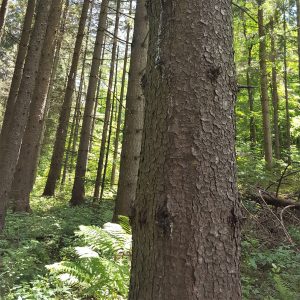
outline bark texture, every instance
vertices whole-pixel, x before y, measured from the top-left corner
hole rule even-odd
[[[24,63],[27,53],[31,30],[34,13],[35,12],[36,0],[29,0],[28,3],[24,20],[22,32],[19,45],[17,57],[16,59],[14,72],[11,83],[10,90],[6,104],[5,112],[1,134],[3,135],[7,133],[8,131],[9,120],[11,119],[13,111],[21,80],[22,76]]]
[[[14,176],[14,180],[11,189],[14,206],[14,211],[30,211],[30,206],[29,199],[30,193],[33,187],[40,150],[41,137],[43,132],[45,117],[48,105],[47,102],[47,94],[51,77],[51,73],[54,60],[55,49],[57,32],[59,28],[61,13],[64,0],[53,0],[49,17],[48,26],[44,42],[34,91],[30,107],[29,117],[23,139],[17,166]]]
[[[9,135],[1,135],[0,142],[0,154],[1,158],[0,163],[0,230],[4,226],[8,195],[12,182],[14,173],[18,160],[19,152],[27,122],[28,115],[30,104],[33,94],[41,55],[42,47],[47,27],[47,22],[52,1],[50,0],[44,0],[38,2],[37,14],[28,50],[27,56],[25,61],[23,74],[11,121],[10,121],[8,126],[10,133]]]
[[[53,196],[55,192],[56,185],[60,177],[62,166],[64,153],[68,130],[68,126],[71,112],[72,98],[74,91],[75,82],[82,44],[84,36],[85,27],[90,4],[90,0],[84,0],[76,39],[75,44],[70,72],[69,71],[67,86],[61,110],[58,127],[56,133],[55,143],[51,160],[50,168],[45,187],[43,195],[46,196]]]
[[[129,216],[131,203],[133,203],[135,199],[141,148],[144,117],[144,103],[145,103],[142,86],[142,78],[145,71],[147,59],[148,40],[147,39],[149,29],[148,24],[147,13],[144,0],[137,2],[133,37],[127,92],[126,109],[125,114],[123,142],[120,165],[120,172],[114,217],[114,221],[120,215]]]
[[[150,24],[148,66],[144,80],[146,101],[143,139],[137,193],[132,219],[133,227],[133,249],[132,270],[129,300],[171,300],[175,299],[196,300],[208,300],[241,299],[239,260],[240,256],[240,211],[236,186],[234,110],[236,86],[232,42],[232,16],[230,0],[200,0],[196,1],[184,0],[165,1],[155,0],[147,3]]]
[[[92,64],[90,74],[85,107],[79,145],[77,160],[76,164],[75,177],[72,193],[72,197],[70,201],[71,205],[78,205],[84,202],[85,192],[85,178],[89,146],[89,142],[92,122],[92,114],[95,100],[95,96],[97,85],[100,64],[100,60],[103,49],[104,37],[107,26],[107,16],[109,0],[103,0],[101,4],[98,27],[94,49]]]
[[[261,96],[261,101],[263,120],[263,142],[265,159],[267,168],[270,169],[272,168],[272,143],[270,123],[269,101],[268,90],[267,65],[266,67],[266,37],[264,25],[264,13],[262,5],[265,0],[258,0],[258,19],[259,41],[259,52],[260,74]]]
[[[3,33],[5,22],[7,12],[8,4],[8,0],[2,0],[2,3],[0,9],[0,43],[3,35]]]

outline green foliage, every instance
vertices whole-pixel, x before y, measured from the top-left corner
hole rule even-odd
[[[97,299],[126,299],[128,288],[130,268],[131,236],[118,224],[106,223],[102,229],[94,226],[80,226],[80,230],[75,234],[82,239],[87,246],[75,248],[79,258],[74,261],[64,261],[48,266],[51,272],[56,275],[59,279],[67,285],[77,289],[79,294],[86,296],[91,296]]]

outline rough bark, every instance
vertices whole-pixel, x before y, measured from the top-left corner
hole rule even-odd
[[[267,168],[270,169],[272,168],[272,143],[270,123],[269,101],[268,92],[268,80],[267,76],[266,55],[266,37],[264,23],[264,13],[262,5],[265,0],[258,0],[258,19],[259,41],[259,52],[260,74],[261,96],[261,101],[263,120],[263,142],[265,159]]]
[[[102,181],[102,174],[105,154],[105,150],[107,139],[108,129],[111,111],[111,101],[113,85],[115,65],[116,60],[117,48],[117,40],[119,28],[120,11],[121,1],[117,0],[116,16],[113,37],[113,43],[111,60],[108,87],[106,99],[106,106],[102,134],[99,158],[96,178],[95,183],[94,195],[94,199],[99,199],[101,183]]]
[[[43,195],[46,196],[52,196],[54,195],[57,182],[60,177],[65,147],[68,130],[68,125],[70,117],[72,101],[72,98],[74,90],[75,82],[82,44],[84,36],[85,27],[90,4],[90,0],[84,0],[82,8],[76,40],[73,55],[72,62],[68,78],[67,86],[60,114],[58,128],[57,127],[55,142],[48,176]]]
[[[9,122],[8,129],[10,133],[9,135],[1,135],[0,142],[0,154],[1,158],[0,163],[0,229],[2,229],[4,225],[6,212],[8,201],[8,195],[12,182],[14,173],[18,159],[19,152],[24,132],[26,127],[29,109],[34,90],[39,64],[43,42],[47,27],[47,22],[52,1],[50,0],[42,0],[44,1],[39,1],[35,23],[29,44],[27,56],[25,61],[23,74],[11,121]]]
[[[130,34],[131,28],[129,23],[128,22],[127,28],[126,41],[124,57],[123,72],[122,70],[121,88],[119,102],[117,121],[117,125],[114,143],[114,148],[112,166],[111,176],[111,180],[110,182],[111,188],[114,186],[115,182],[117,163],[119,147],[119,143],[121,130],[122,121],[123,105],[124,96],[126,80],[127,66],[128,58],[129,44]],[[130,3],[130,13],[131,15],[131,10],[132,0]]]
[[[230,0],[209,1],[205,0],[194,1],[186,0],[163,1],[155,0],[147,3],[150,23],[148,66],[144,80],[146,101],[144,130],[137,192],[132,219],[133,229],[133,248],[131,281],[129,296],[129,300],[166,300],[185,299],[190,300],[203,299],[208,300],[241,299],[239,260],[240,256],[240,210],[236,186],[234,108],[237,87],[235,77],[232,42],[232,16]]]
[[[29,0],[28,3],[24,20],[22,32],[19,45],[17,57],[16,59],[14,72],[11,83],[10,90],[6,104],[5,112],[4,117],[2,129],[1,133],[2,135],[7,133],[8,129],[7,127],[12,116],[13,111],[21,80],[23,71],[24,62],[26,57],[31,30],[33,18],[35,10],[36,4],[36,0]]]
[[[0,43],[3,35],[3,33],[5,22],[7,12],[8,4],[8,0],[3,0],[0,8]]]
[[[70,202],[71,205],[78,205],[84,202],[85,192],[85,178],[88,154],[90,133],[91,132],[92,116],[93,109],[95,100],[95,96],[97,85],[100,64],[100,60],[104,41],[104,37],[107,26],[107,16],[109,0],[103,0],[101,4],[98,27],[94,49],[92,64],[90,74],[85,107],[79,145],[75,174],[75,178],[73,186],[72,195]]]
[[[286,121],[286,141],[287,159],[288,163],[291,163],[291,131],[290,133],[291,126],[290,122],[289,103],[288,82],[288,78],[287,74],[288,70],[287,59],[287,36],[286,32],[287,30],[286,9],[287,9],[285,6],[284,11],[284,17],[283,28],[284,32],[283,41],[283,48],[284,68],[284,81],[285,101]]]
[[[271,51],[272,73],[272,92],[273,114],[274,132],[274,136],[275,144],[274,142],[275,157],[276,159],[280,159],[280,141],[279,120],[279,100],[277,83],[277,79],[276,54],[276,49],[274,27],[274,21],[272,18],[270,22],[271,36]]]
[[[33,187],[40,150],[41,137],[42,135],[44,124],[46,111],[48,106],[47,101],[47,97],[53,64],[54,60],[56,40],[57,33],[59,26],[63,3],[64,0],[53,0],[50,12],[48,24],[44,42],[34,91],[30,107],[29,116],[21,147],[18,161],[11,190],[11,195],[13,199],[14,207],[15,211],[30,211],[30,193]]]
[[[119,182],[114,215],[115,222],[118,215],[130,216],[130,205],[134,202],[137,184],[138,173],[142,138],[142,134],[144,118],[144,97],[141,82],[146,67],[147,57],[148,42],[147,38],[148,34],[148,25],[147,14],[144,0],[137,3],[131,53],[130,68],[128,81],[126,107],[124,125],[123,141],[121,154]]]

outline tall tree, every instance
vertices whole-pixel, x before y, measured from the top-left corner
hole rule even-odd
[[[102,0],[100,12],[97,32],[94,49],[93,56],[92,64],[90,74],[85,107],[81,132],[80,137],[80,142],[78,151],[76,167],[75,174],[75,178],[72,191],[72,196],[70,201],[71,205],[77,205],[81,204],[84,200],[85,194],[85,178],[87,162],[92,121],[92,115],[95,99],[95,95],[96,91],[100,65],[101,61],[100,60],[103,49],[104,39],[105,32],[107,28],[107,17],[109,0]]]
[[[277,79],[276,54],[276,44],[274,28],[274,20],[273,17],[270,21],[271,47],[271,51],[272,73],[272,92],[273,114],[274,132],[275,148],[275,157],[276,159],[280,159],[280,140],[279,119],[279,100],[277,83]]]
[[[8,0],[2,0],[2,3],[0,9],[0,43],[2,38],[4,27],[7,11],[8,5]]]
[[[36,4],[36,0],[29,0],[27,6],[26,12],[24,20],[22,32],[19,45],[17,57],[16,59],[14,72],[11,83],[10,90],[7,101],[6,100],[6,105],[3,123],[1,135],[5,134],[8,130],[7,126],[9,125],[9,120],[12,116],[13,111],[20,84],[22,77],[24,63],[27,53],[31,30],[33,18],[35,10]]]
[[[23,74],[12,117],[8,126],[4,124],[10,133],[9,135],[3,134],[1,132],[0,143],[0,154],[1,158],[0,163],[0,231],[3,227],[5,222],[5,217],[8,201],[7,203],[8,195],[12,182],[14,173],[18,159],[19,152],[27,122],[29,108],[35,85],[43,43],[47,27],[49,13],[52,0],[44,0],[38,2],[38,5],[36,19],[28,49],[26,60],[24,66]]]
[[[103,174],[102,173],[104,164],[105,150],[107,140],[107,136],[111,111],[111,101],[113,85],[114,74],[115,66],[117,51],[117,42],[119,29],[120,9],[121,4],[121,0],[117,0],[116,16],[113,37],[113,43],[111,60],[108,87],[106,99],[106,106],[104,120],[100,150],[98,165],[97,174],[95,183],[94,196],[95,199],[98,199],[100,194],[100,190],[102,179]]]
[[[125,115],[123,139],[120,166],[120,172],[114,217],[114,221],[120,215],[130,215],[130,205],[134,202],[137,184],[138,173],[142,138],[142,134],[144,118],[144,104],[145,102],[141,82],[145,71],[147,59],[148,39],[148,25],[147,14],[144,0],[137,2],[135,17],[134,29],[131,53],[130,68],[128,81],[126,107]]]
[[[284,82],[285,100],[286,120],[286,143],[287,155],[288,163],[291,163],[291,135],[290,130],[291,126],[290,122],[289,103],[288,82],[288,75],[287,50],[287,21],[286,10],[287,12],[289,2],[285,1],[284,0],[284,5],[283,9],[284,9],[283,15],[284,13],[283,28],[284,33],[283,36],[283,50],[284,70]]]
[[[122,72],[121,87],[119,102],[118,114],[117,121],[117,125],[114,143],[114,147],[113,158],[111,176],[111,186],[112,188],[115,183],[116,171],[117,166],[117,162],[119,147],[119,143],[121,130],[122,120],[123,108],[123,104],[125,89],[126,82],[127,66],[128,58],[129,46],[129,42],[131,29],[130,22],[128,22],[127,27],[126,40],[124,57],[123,70]],[[132,7],[132,1],[130,1],[130,4],[129,15],[131,15]]]
[[[17,211],[29,211],[30,207],[29,199],[31,191],[33,187],[38,161],[40,150],[41,137],[42,135],[44,124],[46,111],[48,106],[47,101],[47,96],[55,54],[56,36],[59,26],[62,8],[64,0],[53,0],[49,17],[48,26],[44,42],[34,91],[30,107],[29,117],[23,139],[17,166],[14,176],[14,180],[11,189],[14,202],[14,209]]]
[[[45,187],[43,195],[46,196],[53,196],[55,192],[56,185],[61,173],[63,159],[64,153],[68,130],[68,125],[71,113],[72,99],[75,83],[77,71],[84,34],[90,2],[92,0],[84,0],[81,13],[79,24],[73,55],[71,67],[69,72],[67,86],[63,102],[59,119],[59,123],[57,128],[55,142],[51,161],[50,168]]]
[[[264,3],[264,0],[257,0],[258,6],[258,22],[259,44],[259,54],[260,74],[261,96],[261,101],[263,120],[263,142],[265,159],[267,168],[270,169],[272,168],[272,143],[270,123],[269,101],[268,92],[268,82],[266,60],[266,36],[264,24],[264,12],[262,4]]]
[[[234,110],[236,89],[235,72],[232,42],[232,16],[230,0],[214,1],[201,0],[195,1],[183,0],[165,1],[155,0],[148,3],[148,9],[150,26],[149,35],[149,51],[147,71],[144,79],[146,104],[144,128],[137,194],[132,218],[133,228],[133,246],[132,269],[129,299],[203,299],[208,300],[241,299],[239,266],[240,248],[239,201],[236,187]]]

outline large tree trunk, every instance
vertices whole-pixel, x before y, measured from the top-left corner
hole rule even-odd
[[[102,136],[100,150],[96,179],[95,183],[94,196],[94,200],[99,198],[103,167],[107,137],[109,122],[111,111],[111,101],[113,84],[115,65],[117,50],[117,40],[119,28],[120,11],[121,1],[117,0],[116,16],[113,37],[112,57],[111,58],[110,70],[108,86],[106,101],[106,105],[104,121],[102,132]]]
[[[2,38],[5,22],[7,12],[8,4],[8,0],[2,0],[2,3],[0,9],[0,43]]]
[[[14,180],[11,188],[15,211],[29,211],[30,207],[29,197],[33,186],[40,149],[41,137],[43,130],[46,112],[48,105],[46,100],[51,76],[51,72],[54,60],[56,34],[58,30],[59,26],[62,8],[64,0],[53,0],[49,17],[49,21],[42,52],[39,68],[32,100],[30,107],[30,111],[26,129],[23,139],[17,166],[14,176]]]
[[[16,59],[14,72],[11,83],[10,90],[6,104],[6,106],[3,123],[1,135],[6,134],[8,130],[7,126],[9,125],[9,120],[11,119],[14,107],[20,84],[22,77],[24,62],[26,57],[31,30],[34,13],[35,12],[36,0],[29,0],[28,3],[24,20],[22,32],[18,50],[17,58]]]
[[[130,216],[130,205],[134,202],[136,191],[141,147],[144,116],[144,97],[141,82],[145,70],[147,59],[148,39],[147,41],[148,31],[148,25],[147,14],[144,0],[137,3],[131,53],[130,68],[128,82],[127,97],[124,126],[124,131],[120,165],[120,172],[114,216],[115,222],[118,215]]]
[[[101,53],[102,55],[105,32],[107,27],[107,17],[109,0],[102,0],[100,12],[99,19],[97,34],[94,49],[92,64],[90,73],[89,82],[87,93],[82,127],[80,137],[80,142],[78,152],[75,174],[75,178],[73,186],[72,195],[70,202],[71,205],[78,205],[84,202],[85,192],[85,178],[88,154],[89,146],[89,141],[91,129],[92,121],[92,115],[95,99],[95,95],[96,91],[99,72]]]
[[[18,159],[19,152],[27,122],[29,109],[35,86],[35,82],[37,76],[42,47],[47,27],[47,22],[52,1],[53,0],[45,0],[39,1],[36,19],[29,45],[22,78],[19,90],[11,120],[7,126],[9,134],[1,134],[0,143],[0,154],[1,158],[0,163],[0,230],[3,228],[5,220],[5,215],[8,202],[7,200],[9,191],[12,183],[14,173]]]
[[[126,41],[124,57],[124,61],[122,74],[121,87],[119,102],[118,114],[117,121],[117,125],[114,143],[114,147],[113,158],[111,176],[111,183],[110,181],[111,188],[114,186],[115,182],[117,163],[119,147],[119,142],[121,130],[122,121],[123,107],[123,103],[125,88],[126,81],[127,65],[128,59],[129,43],[131,27],[129,22],[127,28]],[[131,15],[131,11],[132,1],[130,3],[130,10],[129,15]]]
[[[277,79],[276,54],[275,39],[274,26],[274,22],[273,17],[270,21],[271,37],[271,51],[272,73],[272,92],[273,114],[274,129],[275,149],[275,157],[276,159],[280,159],[280,140],[279,121],[279,116],[278,112],[279,106],[279,100],[277,84]]]
[[[50,168],[45,187],[43,195],[46,196],[52,196],[54,195],[57,182],[60,177],[65,147],[66,140],[68,131],[68,125],[70,117],[72,101],[72,98],[74,90],[75,82],[82,44],[84,35],[85,27],[90,4],[90,0],[84,0],[79,25],[78,31],[76,39],[70,71],[68,77],[68,81],[64,99],[61,110],[58,127],[56,133],[54,148],[51,160]]]
[[[144,81],[146,102],[144,130],[137,192],[133,216],[133,249],[131,282],[129,296],[130,300],[174,299],[194,300],[199,299],[208,300],[241,299],[240,272],[239,268],[240,254],[240,211],[236,183],[234,109],[236,89],[235,70],[233,58],[232,23],[231,0],[213,1],[201,0],[195,1],[183,0],[165,1],[155,0],[150,2],[148,10],[150,24],[148,65]]]
[[[263,142],[265,159],[267,168],[270,169],[272,168],[272,143],[270,123],[269,101],[268,92],[268,80],[267,76],[266,55],[266,37],[264,25],[264,13],[262,5],[265,0],[258,0],[257,2],[259,6],[258,9],[259,48],[260,77],[261,91],[261,100],[263,120]]]

